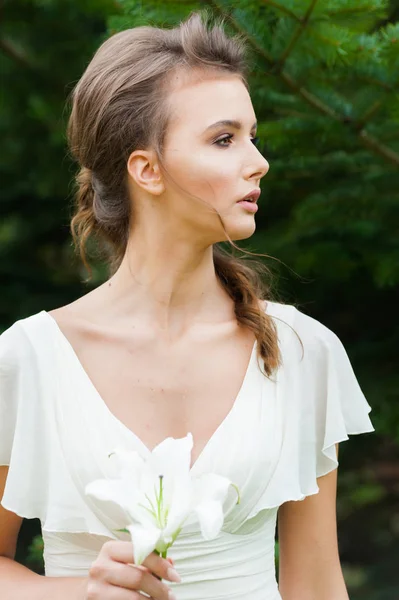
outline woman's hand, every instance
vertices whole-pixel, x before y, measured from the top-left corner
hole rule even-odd
[[[133,565],[133,550],[131,542],[117,541],[108,541],[103,546],[96,560],[92,563],[87,584],[85,600],[130,600],[149,599],[140,592],[146,592],[153,600],[176,600],[169,587],[158,578],[179,582],[180,578],[171,565],[174,562],[170,559],[164,559],[152,552],[140,566]]]

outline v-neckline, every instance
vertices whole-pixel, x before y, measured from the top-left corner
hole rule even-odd
[[[127,435],[132,437],[139,443],[143,450],[145,455],[150,456],[152,451],[135,432],[131,429],[113,413],[99,392],[91,378],[84,367],[73,346],[58,324],[57,320],[53,317],[45,309],[42,312],[52,324],[57,335],[64,345],[71,356],[87,385],[97,400],[96,404],[109,418],[115,422],[118,427],[124,430]],[[241,385],[233,403],[228,412],[205,444],[195,460],[190,467],[190,474],[196,469],[199,462],[208,450],[223,427],[237,409],[240,400],[247,385],[257,346],[257,340],[255,339]]]

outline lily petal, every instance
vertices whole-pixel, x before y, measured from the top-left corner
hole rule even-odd
[[[120,479],[100,479],[89,483],[84,490],[86,494],[100,500],[113,502],[125,509],[132,503],[132,493],[134,498],[135,494],[134,490],[131,490],[129,485],[126,485],[126,482]]]
[[[133,546],[133,554],[134,564],[140,565],[155,548],[161,536],[161,531],[155,527],[144,527],[140,525],[132,525],[126,526],[131,535]]]
[[[112,519],[130,532],[133,543],[134,562],[139,566],[153,550],[163,553],[173,543],[185,524],[199,522],[203,537],[209,540],[213,539],[219,534],[224,522],[224,506],[231,481],[225,477],[214,473],[207,473],[193,478],[190,467],[193,442],[192,434],[188,433],[184,438],[176,439],[169,437],[155,447],[145,461],[138,452],[116,448],[110,455],[111,478],[94,481],[86,486],[86,494],[100,500],[109,502],[114,513],[112,504],[119,508],[118,517],[113,514]],[[239,489],[235,486],[238,497],[239,503]]]
[[[164,536],[166,537],[173,536],[178,529],[180,529],[186,520],[191,510],[193,503],[193,496],[192,481],[190,475],[175,477],[175,478],[168,491],[167,486],[167,479],[165,479],[165,503],[168,508],[167,523],[164,529]]]
[[[110,502],[123,511],[129,518],[119,525],[125,526],[125,521],[129,521],[133,520],[145,526],[154,526],[154,520],[147,509],[143,508],[147,503],[140,492],[136,488],[132,488],[130,480],[125,479],[103,479],[96,480],[88,484],[85,489],[86,494],[101,501],[105,501]]]
[[[129,477],[133,484],[139,485],[139,481],[145,464],[144,460],[137,451],[127,451],[118,447],[111,452],[110,459],[114,465],[117,473],[121,478]]]
[[[227,495],[231,482],[228,478],[214,473],[205,473],[194,479],[194,496],[199,503],[208,500],[215,500],[223,503]]]
[[[148,501],[147,497],[142,496],[140,500],[135,503],[131,503],[126,511],[134,522],[138,523],[145,527],[154,527],[158,526],[158,521],[157,514],[152,511],[152,507]]]
[[[193,445],[193,438],[190,432],[185,437],[176,439],[169,437],[164,440],[153,449],[149,462],[154,470],[165,477],[174,477],[180,474],[189,473],[190,469],[191,456],[191,452]]]
[[[197,515],[203,537],[207,540],[212,540],[219,534],[224,522],[224,516],[221,503],[217,501],[207,501],[199,504],[193,509]]]

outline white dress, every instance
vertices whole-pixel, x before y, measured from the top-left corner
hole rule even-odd
[[[240,488],[241,504],[235,505],[235,490],[230,487],[223,530],[214,541],[203,541],[196,525],[185,526],[169,552],[182,579],[181,584],[168,583],[179,600],[281,600],[276,581],[274,549],[277,509],[285,501],[302,499],[318,492],[317,478],[338,467],[334,444],[348,439],[348,435],[375,431],[368,415],[371,409],[361,391],[341,342],[328,328],[289,305],[268,303],[266,311],[275,319],[284,364],[271,379],[264,376],[263,363],[256,361],[256,343],[240,390],[230,411],[210,439],[191,469],[193,474],[212,471],[228,477]],[[9,473],[2,503],[5,508],[27,518],[39,518],[42,526],[46,576],[84,576],[107,539],[128,539],[126,534],[114,532],[118,526],[106,504],[85,496],[84,489],[89,481],[110,476],[107,454],[118,445],[137,450],[145,457],[150,451],[139,438],[110,412],[87,375],[67,339],[47,312],[43,311],[16,322],[0,336],[0,464],[9,465]]]

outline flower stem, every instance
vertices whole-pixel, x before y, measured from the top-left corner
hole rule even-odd
[[[163,475],[159,475],[160,485],[159,497],[158,508],[158,517],[160,525],[162,528],[166,525],[160,520],[162,519],[163,507]]]
[[[167,549],[163,552],[159,552],[158,550],[154,549],[154,553],[161,557],[166,559],[167,557]],[[163,581],[161,580],[163,579],[154,573],[153,574],[159,581]]]

